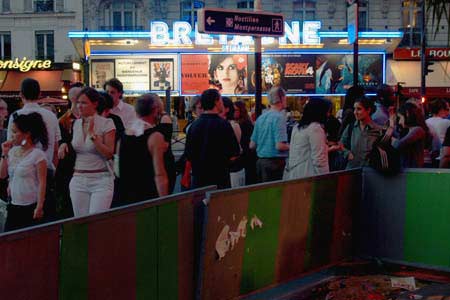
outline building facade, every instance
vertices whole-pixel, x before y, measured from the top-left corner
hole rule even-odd
[[[1,55],[2,59],[20,58],[26,57],[32,59],[48,59],[55,63],[71,62],[75,60],[77,56],[68,36],[70,30],[82,30],[82,0],[1,0],[0,25],[1,43]]]
[[[214,47],[199,49],[197,39],[202,37],[195,30],[198,10],[205,7],[229,9],[254,10],[254,1],[248,0],[225,1],[221,0],[189,0],[179,1],[157,0],[83,0],[83,33],[74,36],[72,40],[81,58],[86,56],[86,44],[95,57],[90,60],[96,64],[94,69],[91,64],[90,74],[99,77],[89,83],[94,86],[103,80],[103,74],[118,75],[117,70],[123,71],[121,64],[125,63],[127,58],[138,59],[137,55],[142,55],[140,63],[147,64],[155,54],[170,54],[174,64],[172,90],[182,95],[186,94],[183,88],[187,83],[183,78],[183,65],[189,58],[187,52],[234,52],[238,51],[251,53],[253,48],[233,48],[231,37],[219,39],[219,46],[215,40]],[[420,57],[417,53],[421,46],[422,22],[421,0],[381,0],[377,1],[359,0],[359,30],[366,33],[366,38],[360,38],[360,52],[378,51],[384,54],[386,59],[381,70],[383,81],[394,86],[399,82],[405,82],[405,87],[411,87],[413,91],[419,90],[421,73]],[[262,2],[262,11],[282,13],[288,27],[288,36],[294,31],[294,23],[299,24],[296,30],[300,32],[299,42],[292,40],[291,51],[301,56],[310,50],[324,53],[333,51],[351,53],[352,49],[346,38],[348,0],[272,0]],[[449,65],[446,61],[450,59],[448,44],[448,24],[441,24],[438,29],[432,21],[432,11],[426,14],[426,33],[427,47],[435,49],[435,53],[442,54],[440,60],[433,65],[434,71],[427,76],[427,86],[440,88],[450,86]],[[302,25],[303,21],[320,21],[319,33],[323,36],[320,47],[301,45],[304,37]],[[286,36],[284,41],[279,41],[277,49],[265,47],[268,52],[279,53],[281,58],[288,51],[285,46]],[[410,58],[396,59],[395,49],[405,49],[413,54]],[[183,30],[189,31],[188,42],[193,41],[193,48],[189,45],[182,45]],[[342,70],[352,59],[346,58],[337,63],[336,70]],[[157,31],[162,30],[167,39],[165,46],[161,47]],[[188,22],[191,26],[181,28],[178,21]],[[163,27],[152,27],[156,21],[161,21]],[[320,69],[317,61],[312,64],[317,73]],[[309,93],[306,89],[299,89],[298,94]],[[114,31],[114,38],[105,33]],[[315,93],[320,94],[316,88],[320,83],[317,80]],[[361,74],[362,79],[370,74]],[[389,34],[402,33],[394,37]],[[163,61],[169,57],[160,57]],[[110,71],[100,70],[104,67]],[[347,73],[353,72],[350,67]],[[321,72],[320,80],[324,79]],[[147,86],[147,81],[142,85]]]
[[[18,105],[18,98],[20,87],[20,82],[26,77],[37,79],[40,83],[43,97],[65,98],[70,82],[82,80],[80,72],[73,70],[72,63],[80,60],[68,36],[69,30],[82,30],[82,0],[0,0],[0,96],[5,99],[9,99],[11,104]]]
[[[187,21],[193,24],[197,18],[197,10],[204,7],[212,7],[228,9],[240,9],[253,10],[254,1],[248,0],[225,1],[221,0],[191,1],[145,0],[84,0],[83,28],[90,30],[130,31],[135,30],[149,30],[150,21],[161,20],[170,24],[176,21]],[[360,0],[360,8],[359,19],[361,31],[399,30],[405,32],[405,40],[401,45],[412,47],[420,45],[420,16],[421,12],[419,0],[382,0],[378,1]],[[306,21],[317,20],[322,21],[322,29],[337,31],[345,30],[347,19],[346,15],[347,1],[343,0],[273,0],[269,1],[262,1],[262,9],[266,11],[283,14],[286,20]],[[431,25],[431,11],[428,15],[427,37],[430,46],[443,46],[447,44],[447,25],[441,25],[438,34],[434,34],[436,28]]]

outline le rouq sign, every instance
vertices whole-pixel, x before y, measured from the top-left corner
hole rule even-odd
[[[420,60],[421,56],[421,52],[420,48],[398,48],[394,50],[393,57],[394,60]],[[450,48],[426,48],[426,57],[431,60],[450,60]]]

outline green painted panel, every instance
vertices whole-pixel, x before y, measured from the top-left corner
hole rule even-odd
[[[333,232],[335,208],[336,204],[336,197],[338,178],[334,177],[335,178],[325,178],[317,180],[317,178],[313,183],[313,188],[311,200],[312,201],[307,244],[307,249],[305,257],[305,264],[306,270],[323,266],[330,262],[330,251]]]
[[[157,209],[156,206],[137,212],[136,229],[136,300],[157,299],[158,292],[157,291],[157,265],[158,251],[157,247],[158,243],[157,236]]]
[[[158,299],[165,300],[178,299],[178,253],[179,249],[178,240],[178,206],[177,202],[173,202],[158,207],[158,258]],[[191,291],[182,291],[186,293]]]
[[[275,266],[279,240],[279,234],[280,218],[282,199],[282,187],[274,187],[272,188],[250,192],[249,196],[248,215],[247,232],[245,240],[245,246],[242,269],[241,289],[241,293],[246,293],[269,285],[275,281]],[[258,226],[257,220],[260,220],[262,226]]]
[[[88,224],[83,224],[67,223],[62,225],[62,239],[61,246],[60,269],[59,300],[79,300],[88,299]]]
[[[450,174],[440,173],[407,173],[407,196],[405,226],[404,257],[406,261],[431,265],[435,266],[450,267],[450,200]]]

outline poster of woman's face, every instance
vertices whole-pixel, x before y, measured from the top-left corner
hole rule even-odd
[[[247,55],[237,54],[210,54],[209,75],[211,81],[220,83],[221,88],[221,94],[226,95],[244,94],[248,93],[247,77],[248,73],[248,66]]]
[[[151,85],[150,90],[167,90],[169,87],[173,89],[174,75],[173,68],[174,64],[172,59],[152,59],[150,63],[151,75],[150,83]]]

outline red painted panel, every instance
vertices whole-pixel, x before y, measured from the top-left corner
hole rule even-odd
[[[136,231],[135,212],[94,221],[89,225],[88,236],[89,245],[88,250],[88,299],[94,300],[99,299],[136,299]]]
[[[17,300],[26,299],[39,299],[54,300],[58,299],[59,246],[59,232],[60,226],[56,225],[54,226],[29,230],[25,232],[0,238],[0,298]]]
[[[330,256],[330,262],[334,263],[349,257],[351,255],[352,241],[352,217],[355,203],[360,200],[361,194],[359,179],[360,175],[346,174],[339,176],[336,194],[336,201],[332,241],[331,239]]]

